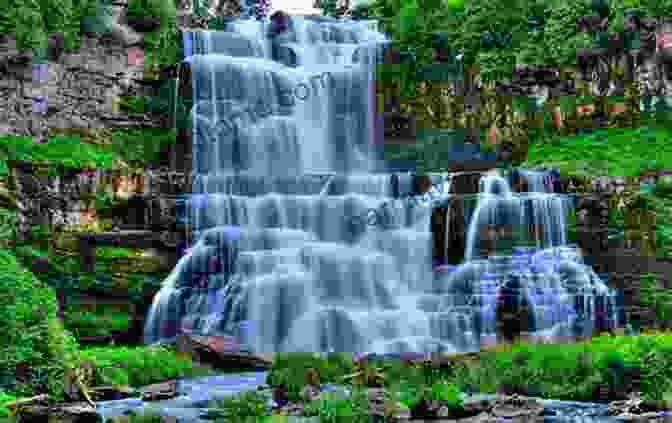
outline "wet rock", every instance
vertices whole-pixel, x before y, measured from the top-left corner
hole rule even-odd
[[[642,400],[639,393],[631,394],[628,400],[611,401],[608,405],[607,414],[611,416],[615,416],[627,420],[634,420],[654,418],[664,411],[669,411],[669,407],[661,401]]]
[[[127,386],[109,385],[103,385],[90,388],[90,392],[91,396],[95,401],[99,401],[118,400],[129,398],[137,395],[137,391],[132,388]]]
[[[197,362],[221,369],[234,368],[240,369],[244,368],[257,369],[270,369],[272,365],[272,358],[268,355],[259,354],[251,352],[240,351],[240,346],[236,337],[230,336],[199,336],[182,333],[177,336],[177,344],[178,353],[184,354],[188,354]]]
[[[543,404],[539,401],[514,395],[509,397],[508,397],[502,402],[494,406],[491,413],[498,418],[504,418],[513,420],[518,419],[533,420],[533,417],[541,414],[544,408]]]
[[[303,388],[302,392],[303,398],[308,401],[313,401],[319,399],[320,395],[320,386],[307,385]]]
[[[18,401],[18,409],[12,408],[13,404],[7,407],[17,411],[17,423],[41,423],[46,421],[58,423],[98,423],[99,417],[95,408],[86,402],[66,403],[57,404],[52,401],[45,395],[19,400]]]
[[[136,31],[142,33],[147,33],[152,32],[158,29],[160,25],[160,18],[155,16],[139,16],[128,15],[126,18],[126,23],[132,28]]]
[[[176,380],[171,380],[164,382],[150,385],[143,387],[142,391],[142,399],[145,401],[151,401],[167,399],[173,398],[178,395],[176,390],[177,384]]]
[[[286,32],[289,28],[290,22],[289,15],[282,11],[278,10],[270,16],[271,24],[268,32],[269,37],[275,37],[280,34]]]

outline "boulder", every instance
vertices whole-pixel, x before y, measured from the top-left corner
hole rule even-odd
[[[269,37],[274,37],[288,30],[290,25],[290,21],[289,16],[284,12],[279,10],[270,15],[271,25],[269,31]]]
[[[176,347],[178,353],[190,355],[194,361],[220,369],[234,368],[239,369],[243,368],[258,369],[270,369],[272,365],[272,358],[267,354],[262,354],[244,351],[240,351],[240,345],[237,338],[233,336],[199,336],[186,333],[182,333],[177,336]]]
[[[103,385],[90,388],[89,392],[93,400],[98,401],[102,401],[119,400],[129,398],[134,396],[138,393],[136,390],[128,386],[112,385]]]
[[[47,421],[57,423],[98,423],[99,417],[94,407],[85,402],[80,402],[56,404],[45,395],[14,401],[7,406],[17,416],[16,423],[43,422]]]
[[[167,399],[174,398],[177,394],[177,380],[171,380],[163,382],[146,386],[142,388],[142,397],[143,401],[154,401]]]

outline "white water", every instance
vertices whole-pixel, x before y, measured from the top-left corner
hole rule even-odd
[[[542,247],[565,245],[562,200],[548,192],[512,194],[508,180],[495,174],[482,179],[483,198],[475,212],[468,233],[467,261],[451,273],[433,273],[430,224],[432,202],[399,200],[412,181],[409,175],[399,175],[401,193],[394,193],[391,173],[372,173],[378,166],[372,138],[373,78],[377,53],[386,42],[382,35],[354,22],[314,22],[306,18],[292,17],[291,31],[278,37],[278,45],[295,51],[298,67],[272,60],[273,46],[265,39],[265,22],[237,21],[230,32],[198,32],[184,38],[194,43],[186,48],[193,75],[194,181],[191,220],[198,241],[190,253],[181,259],[153,301],[145,330],[146,343],[173,338],[182,326],[203,334],[233,333],[241,321],[251,322],[251,330],[238,336],[255,351],[366,351],[382,353],[477,350],[481,337],[494,335],[495,305],[500,286],[507,275],[519,275],[539,333],[552,337],[572,333],[577,316],[574,298],[585,297],[590,309],[581,319],[593,323],[596,293],[607,295],[604,285],[590,269],[571,258],[554,262],[557,268],[547,270],[549,260],[525,261],[530,277],[498,258],[475,260],[476,229],[480,224],[537,223],[544,232],[533,240]],[[437,174],[435,197],[445,196],[450,188],[450,177]],[[379,210],[381,222],[368,226],[364,217],[371,210]],[[301,84],[307,88],[290,101],[285,94]]]

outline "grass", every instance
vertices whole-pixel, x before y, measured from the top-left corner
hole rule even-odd
[[[86,337],[103,336],[109,335],[117,331],[123,331],[129,329],[129,312],[120,310],[107,306],[96,305],[96,311],[84,310],[77,304],[66,306],[64,316],[64,323],[66,328],[71,331],[76,338]]]
[[[57,136],[50,138],[48,142],[43,144],[34,144],[31,137],[4,136],[0,138],[0,176],[9,175],[8,160],[42,161],[59,164],[64,167],[73,168],[102,168],[111,167],[114,157],[107,147],[97,145],[81,143],[78,137]]]
[[[172,379],[182,377],[203,376],[213,374],[212,370],[195,366],[191,359],[177,356],[174,350],[167,346],[160,345],[144,347],[102,347],[84,348],[80,350],[80,358],[87,360],[93,360],[97,365],[100,384],[124,385],[134,387],[139,387]]]
[[[0,405],[2,405],[2,407],[0,407],[0,422],[3,422],[3,419],[7,418],[8,419],[10,415],[8,411],[4,406],[5,403],[11,401],[16,400],[16,396],[13,395],[6,392],[2,390],[0,390]]]
[[[643,167],[672,168],[672,130],[650,123],[649,126],[642,126],[638,128],[614,128],[597,130],[590,134],[560,137],[549,143],[531,143],[526,162],[521,166],[530,167],[541,165],[557,167],[564,174],[594,176],[638,176]]]

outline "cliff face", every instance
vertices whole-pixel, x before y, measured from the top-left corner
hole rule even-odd
[[[47,60],[39,63],[33,59],[33,50],[26,48],[18,48],[16,37],[12,33],[0,35],[0,135],[32,136],[35,142],[44,141],[50,132],[77,132],[87,138],[89,134],[120,127],[171,127],[172,123],[166,117],[141,113],[126,113],[119,108],[120,100],[128,96],[156,96],[162,79],[174,77],[170,71],[170,63],[156,75],[152,75],[144,60],[146,35],[157,30],[161,19],[151,16],[133,16],[127,14],[128,6],[127,0],[112,2],[111,9],[112,22],[106,27],[109,31],[82,33],[80,45],[75,49],[64,48],[63,36],[59,33],[48,34]],[[195,16],[192,0],[180,1],[168,8],[177,10],[176,23],[178,30],[206,30],[208,17]],[[239,9],[236,0],[210,0],[207,6],[208,16],[233,15]]]

